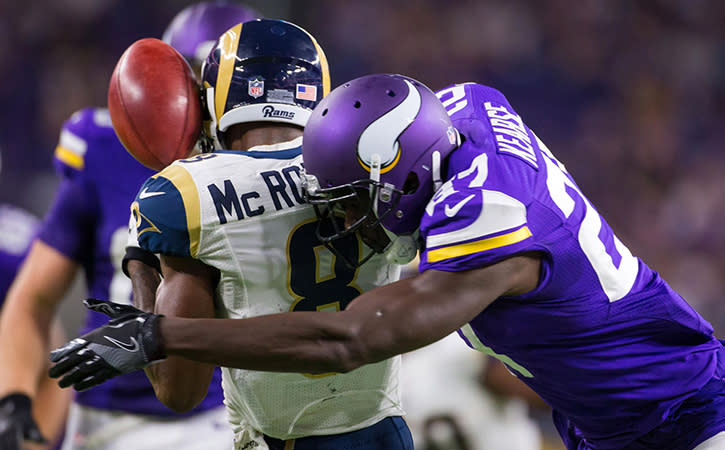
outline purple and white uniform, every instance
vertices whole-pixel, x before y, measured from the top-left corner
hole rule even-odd
[[[654,272],[626,248],[578,187],[565,168],[523,122],[500,92],[480,84],[461,84],[437,92],[465,142],[450,155],[446,181],[427,205],[419,230],[425,246],[421,254],[420,270],[462,271],[482,267],[525,252],[538,252],[542,257],[541,283],[535,290],[519,297],[500,297],[458,332],[469,346],[497,358],[553,407],[556,425],[569,449],[633,449],[637,448],[688,449],[725,428],[725,354],[721,342],[713,336],[713,328]],[[714,413],[707,424],[690,427],[683,418],[690,412],[698,412],[704,403]]]
[[[129,208],[139,187],[154,172],[138,163],[119,142],[112,128],[108,112],[104,109],[86,108],[76,113],[64,124],[56,151],[54,163],[61,180],[52,206],[44,220],[38,235],[41,240],[81,265],[84,269],[88,297],[131,303],[131,284],[120,268],[127,240]],[[138,371],[115,378],[89,390],[77,394],[76,403],[97,409],[119,411],[167,418],[177,416],[157,399],[144,371]],[[221,406],[223,396],[220,383],[220,373],[217,369],[211,383],[209,395],[189,415]],[[107,323],[108,319],[105,315],[89,311],[82,334]]]

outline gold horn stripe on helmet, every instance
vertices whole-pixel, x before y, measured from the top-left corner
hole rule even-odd
[[[393,161],[389,164],[382,167],[380,171],[381,174],[385,174],[391,170],[396,166],[400,159],[402,153],[399,147],[398,151]],[[371,167],[367,164],[358,156],[357,160],[364,170],[371,173]]]
[[[323,50],[314,37],[309,33],[305,31],[313,43],[316,49],[317,53],[319,57],[320,68],[322,73],[322,96],[325,97],[330,91],[331,85],[328,62],[325,54]]]
[[[220,38],[219,47],[221,47],[219,66],[216,83],[214,104],[217,122],[224,113],[227,98],[234,70],[239,42],[241,36],[242,24],[238,24],[224,33]]]

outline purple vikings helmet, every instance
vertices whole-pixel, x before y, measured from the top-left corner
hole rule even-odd
[[[187,59],[197,73],[199,68],[220,35],[236,24],[262,17],[259,13],[253,9],[236,3],[220,2],[213,2],[209,1],[194,4],[183,9],[174,17],[162,36],[162,40],[174,48]]]
[[[303,140],[303,156],[305,167],[305,186],[307,199],[317,210],[322,222],[341,202],[356,196],[365,195],[370,197],[367,213],[344,231],[334,225],[326,227],[333,232],[324,234],[324,227],[318,227],[318,238],[326,243],[351,233],[363,226],[368,227],[380,223],[392,242],[385,251],[391,262],[402,263],[416,256],[415,238],[425,207],[440,184],[441,176],[441,163],[459,144],[459,136],[442,104],[431,90],[416,80],[401,75],[387,74],[377,74],[357,78],[335,89],[316,107],[305,128]]]

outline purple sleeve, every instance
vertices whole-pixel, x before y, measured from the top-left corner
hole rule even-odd
[[[92,191],[86,187],[82,178],[78,177],[74,179],[62,179],[53,202],[42,223],[38,235],[39,239],[68,257],[80,263],[84,262],[83,258],[94,253],[88,248],[94,243],[93,235],[95,227],[94,200]]]

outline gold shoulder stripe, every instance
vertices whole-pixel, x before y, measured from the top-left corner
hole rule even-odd
[[[61,161],[69,166],[74,168],[80,170],[84,168],[84,158],[77,153],[65,147],[61,146],[57,146],[55,150],[55,156]]]
[[[471,254],[505,246],[520,242],[533,235],[525,224],[524,226],[512,232],[502,235],[461,244],[444,247],[429,251],[427,255],[428,262],[435,262]]]
[[[190,255],[195,258],[198,254],[200,237],[201,220],[200,201],[196,186],[189,172],[180,165],[170,165],[156,176],[161,176],[169,180],[174,185],[181,195],[185,209],[187,224],[187,230],[189,234]]]
[[[237,55],[237,51],[242,30],[242,24],[238,24],[224,33],[220,38],[220,42],[221,52],[215,90],[215,97],[214,102],[217,123],[223,115],[234,70]]]

